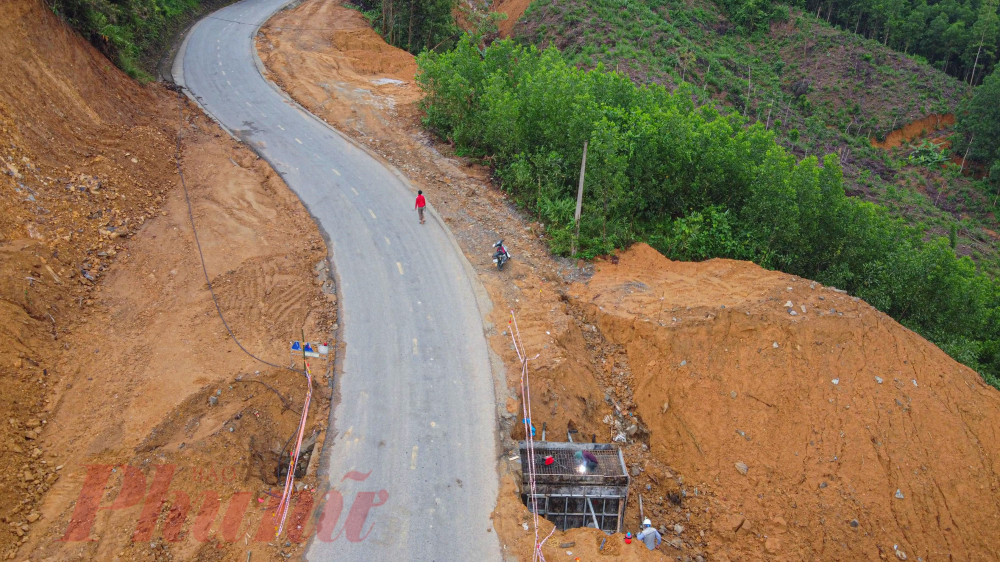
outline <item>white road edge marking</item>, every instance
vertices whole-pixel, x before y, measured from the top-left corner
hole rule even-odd
[[[400,262],[396,262],[397,267],[401,276],[402,275],[404,274],[403,266]]]
[[[410,469],[415,471],[416,467],[416,461],[418,449],[418,446],[414,445],[412,449],[411,456],[411,460]]]

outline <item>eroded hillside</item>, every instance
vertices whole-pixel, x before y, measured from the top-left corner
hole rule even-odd
[[[0,185],[0,405],[4,413],[0,431],[0,557],[7,559],[192,559],[210,552],[212,560],[245,560],[247,549],[294,552],[298,547],[268,546],[268,529],[260,509],[237,515],[236,523],[251,532],[262,526],[264,542],[237,543],[218,511],[209,518],[212,496],[225,507],[264,493],[278,481],[283,444],[296,426],[305,385],[301,375],[260,365],[241,352],[226,333],[208,291],[177,170],[183,170],[208,272],[233,330],[245,346],[271,361],[287,362],[287,342],[305,331],[324,339],[336,321],[332,284],[327,282],[326,245],[300,202],[261,159],[234,141],[182,97],[160,85],[139,86],[59,20],[41,0],[6,1],[0,19],[0,155],[3,159]],[[320,368],[308,434],[321,444],[331,395]],[[158,509],[169,510],[170,516],[157,528]],[[307,481],[313,484],[317,463],[312,463]],[[145,534],[152,516],[153,546]],[[205,514],[194,531],[195,513]]]

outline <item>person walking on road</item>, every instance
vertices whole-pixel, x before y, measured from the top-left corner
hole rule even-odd
[[[416,198],[415,204],[415,208],[418,212],[418,216],[421,224],[425,223],[424,213],[426,202],[421,190],[418,190],[418,194]]]

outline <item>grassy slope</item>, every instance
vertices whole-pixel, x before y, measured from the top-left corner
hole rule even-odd
[[[576,65],[590,68],[600,63],[630,75],[635,81],[677,85],[682,79],[704,88],[705,96],[778,129],[779,141],[797,155],[840,153],[852,193],[883,204],[912,223],[923,223],[933,235],[946,235],[952,223],[960,220],[958,253],[973,256],[986,270],[1000,274],[1000,262],[990,230],[997,231],[998,222],[989,198],[970,181],[930,169],[906,165],[906,148],[888,152],[871,147],[869,136],[878,138],[907,123],[935,113],[950,113],[968,90],[966,85],[943,73],[857,35],[836,29],[808,14],[792,11],[789,19],[750,39],[737,33],[712,1],[700,0],[535,0],[512,31],[518,41],[544,46],[555,45]],[[748,71],[752,85],[748,96]]]

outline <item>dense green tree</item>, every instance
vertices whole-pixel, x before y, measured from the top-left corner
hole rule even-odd
[[[983,0],[970,34],[973,40],[968,43],[963,59],[965,66],[971,66],[970,83],[976,84],[977,72],[992,67],[995,60],[1000,36],[1000,15],[998,15],[998,6],[1000,6],[1000,0]]]
[[[722,257],[748,260],[849,290],[936,343],[998,385],[1000,372],[1000,284],[979,273],[970,258],[957,258],[948,238],[926,240],[924,233],[891,218],[885,208],[847,196],[837,156],[797,158],[778,145],[763,123],[749,125],[739,114],[721,112],[710,105],[695,106],[694,87],[682,83],[673,93],[658,85],[637,86],[624,75],[599,68],[589,72],[569,65],[557,50],[517,46],[508,41],[495,42],[483,51],[466,36],[450,53],[425,52],[418,57],[418,82],[425,90],[426,125],[442,136],[453,140],[461,154],[489,156],[506,192],[543,219],[553,251],[567,253],[574,238],[573,212],[583,142],[590,143],[578,248],[585,256],[605,253],[643,239],[674,259]],[[1000,99],[992,75],[973,102]]]
[[[151,69],[165,48],[171,36],[181,25],[206,8],[223,4],[226,0],[47,0],[52,10],[66,21],[118,66],[134,78],[151,79],[146,71]]]
[[[945,0],[941,1],[913,0],[805,0],[804,9],[848,30],[856,32],[903,52],[920,55],[947,72],[974,84],[979,81],[975,76],[983,76],[991,70],[996,62],[996,55],[1000,50],[1000,18],[998,14],[998,0]],[[977,71],[973,77],[974,67]]]
[[[391,44],[414,53],[446,45],[460,34],[452,14],[458,0],[354,0],[354,4],[363,10],[375,29]]]
[[[990,171],[990,177],[995,183],[1000,183],[1000,71],[994,71],[975,89],[973,97],[962,104],[957,115],[956,128],[963,136],[957,149],[968,148],[968,156],[986,163]]]

